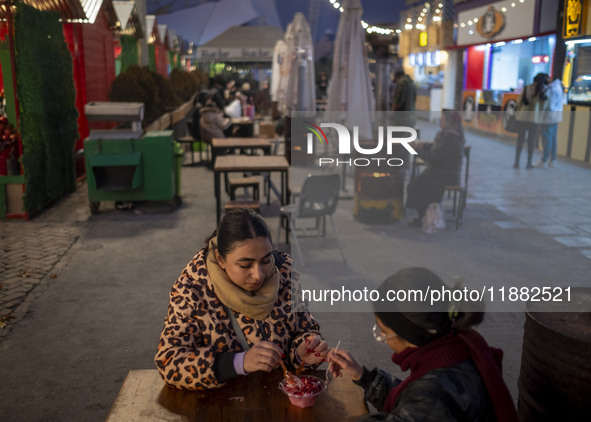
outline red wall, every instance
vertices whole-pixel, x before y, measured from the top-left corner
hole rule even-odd
[[[485,63],[485,50],[479,49],[476,46],[467,48],[467,56],[465,72],[465,83],[464,90],[478,90],[483,89],[484,61]]]
[[[168,75],[168,52],[163,45],[157,45],[156,48],[156,67],[157,73],[165,77],[169,76]]]
[[[76,106],[79,112],[78,123],[79,138],[75,145],[76,150],[83,149],[83,140],[88,137],[91,128],[99,129],[113,127],[113,124],[97,122],[89,123],[84,113],[84,105],[92,101],[108,101],[108,93],[112,82],[115,77],[115,65],[114,54],[115,42],[103,9],[101,10],[94,24],[86,24],[78,23],[74,24],[64,23],[64,33],[73,61],[73,73],[76,89]]]

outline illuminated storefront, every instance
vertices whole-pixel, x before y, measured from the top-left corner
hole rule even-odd
[[[443,92],[444,78],[448,63],[448,55],[444,48],[453,44],[453,3],[449,0],[437,0],[428,2],[419,2],[413,6],[401,12],[402,25],[399,31],[399,54],[403,59],[402,65],[406,73],[410,75],[418,85],[418,91],[416,108],[419,116],[431,120],[437,118],[443,106]]]
[[[457,19],[455,26],[457,31],[456,48],[464,49],[464,87],[462,99],[465,125],[508,136],[504,129],[506,118],[513,113],[523,87],[533,82],[534,75],[541,72],[551,74],[556,42],[556,19],[558,8],[558,0],[507,0],[484,4],[477,2],[478,6],[472,6],[473,2],[456,5]]]
[[[565,1],[564,18],[562,33],[566,46],[566,54],[563,72],[563,83],[567,91],[567,104],[565,108],[564,118],[559,127],[557,150],[558,154],[589,163],[591,159],[591,121],[588,114],[591,109],[591,29],[589,23],[591,11],[588,1],[578,0]]]

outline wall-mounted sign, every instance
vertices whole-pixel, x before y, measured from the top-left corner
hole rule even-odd
[[[419,35],[419,45],[422,46],[427,46],[427,32],[421,32]]]
[[[582,35],[584,30],[584,16],[583,11],[586,10],[584,6],[585,0],[566,0],[564,6],[564,19],[563,38],[570,38]]]
[[[477,32],[483,37],[490,38],[496,35],[502,31],[505,25],[505,17],[504,13],[496,10],[494,6],[490,6],[482,16],[478,20],[476,27]]]
[[[200,47],[198,50],[198,59],[207,62],[272,62],[273,56],[273,48],[212,48]]]

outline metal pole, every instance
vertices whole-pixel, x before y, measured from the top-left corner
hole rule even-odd
[[[307,61],[305,55],[305,50],[298,51],[298,72],[297,95],[297,111],[308,111],[308,101],[306,89],[306,73]]]

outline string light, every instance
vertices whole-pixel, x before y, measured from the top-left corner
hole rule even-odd
[[[366,32],[371,33],[377,33],[385,35],[389,35],[394,31],[393,29],[383,28],[376,26],[371,26],[362,20],[361,22],[362,28],[366,30]],[[333,7],[343,14],[344,9],[340,3],[335,0],[329,0]],[[396,32],[399,33],[401,32]]]

